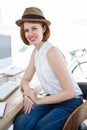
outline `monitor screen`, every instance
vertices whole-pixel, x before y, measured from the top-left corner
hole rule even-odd
[[[12,60],[11,49],[11,36],[7,35],[0,35],[0,69],[2,69],[11,65],[12,64]]]

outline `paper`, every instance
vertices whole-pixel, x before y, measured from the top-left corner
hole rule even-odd
[[[5,102],[0,102],[0,118],[3,118],[5,112],[6,106],[7,103]]]

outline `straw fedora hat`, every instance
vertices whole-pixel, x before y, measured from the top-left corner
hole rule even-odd
[[[17,20],[16,23],[18,26],[21,26],[22,23],[27,22],[33,22],[34,21],[39,22],[43,22],[47,24],[48,25],[50,25],[51,24],[49,20],[46,20],[43,13],[39,8],[33,7],[28,7],[30,8],[26,8],[21,19]]]

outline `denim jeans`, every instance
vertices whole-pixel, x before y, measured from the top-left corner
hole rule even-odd
[[[79,105],[83,103],[82,99],[80,98],[74,98],[63,102],[54,104],[37,105],[34,105],[34,109],[28,114],[24,114],[23,112],[20,112],[17,116],[14,121],[14,126],[13,130],[62,130],[62,129],[64,125],[64,124],[69,116]]]

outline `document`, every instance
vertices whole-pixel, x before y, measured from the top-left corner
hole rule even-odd
[[[0,102],[0,118],[3,118],[4,117],[4,113],[5,113],[7,103],[5,102]]]

